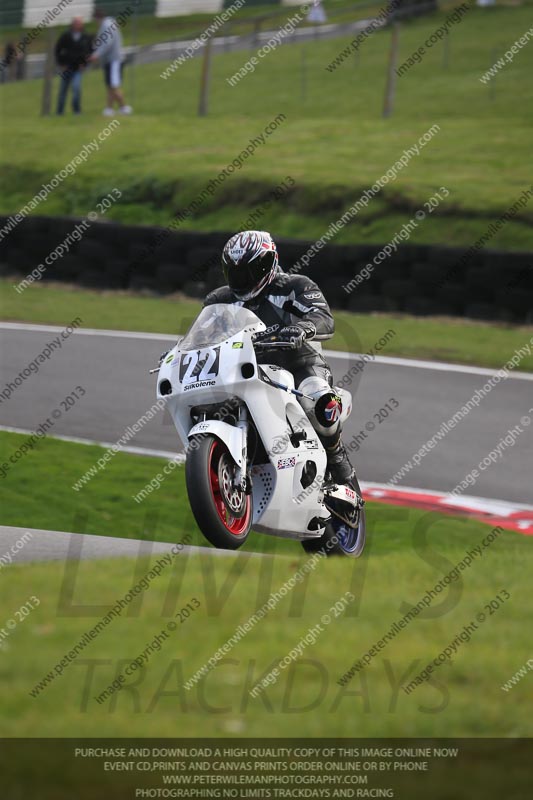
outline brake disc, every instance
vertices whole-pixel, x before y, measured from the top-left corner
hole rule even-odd
[[[220,458],[218,466],[218,470],[219,486],[222,498],[229,512],[236,518],[242,518],[246,510],[246,496],[242,489],[234,486],[234,479],[235,467],[229,455],[225,452]]]

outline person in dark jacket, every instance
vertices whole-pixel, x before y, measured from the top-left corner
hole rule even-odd
[[[57,105],[57,115],[63,114],[68,91],[70,87],[72,91],[72,109],[75,114],[81,113],[81,86],[83,71],[92,51],[92,37],[84,31],[84,24],[81,17],[75,17],[72,21],[70,28],[59,37],[55,47],[55,58],[60,71],[60,86]]]
[[[331,369],[318,348],[312,343],[330,339],[334,332],[334,319],[322,292],[315,282],[303,275],[285,273],[279,265],[277,248],[269,232],[249,230],[235,235],[224,246],[222,257],[222,268],[228,284],[211,292],[204,302],[204,306],[219,303],[237,304],[253,311],[267,326],[267,330],[255,336],[257,340],[271,343],[292,342],[294,349],[272,349],[267,353],[258,351],[258,363],[274,364],[288,370],[293,374],[296,388],[312,399],[301,397],[300,402],[326,450],[329,475],[334,483],[353,485],[354,472],[341,438],[340,416],[342,411],[341,399],[334,390]]]
[[[0,65],[0,79],[2,83],[13,79],[17,56],[16,46],[14,42],[10,41],[6,43],[4,51],[4,57]]]

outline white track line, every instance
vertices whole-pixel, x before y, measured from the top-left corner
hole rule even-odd
[[[132,454],[175,460],[185,463],[185,457],[182,453],[130,446],[121,446],[119,452],[124,452]],[[85,445],[98,446],[107,449],[117,445],[116,443],[94,440],[78,437],[59,435],[46,435],[46,439],[53,439]],[[35,431],[16,427],[4,426],[0,425],[0,431],[28,435],[33,435]]]
[[[369,363],[377,363],[414,368],[438,371],[461,373],[470,375],[493,376],[500,370],[498,369],[482,368],[473,366],[454,364],[445,362],[435,362],[397,357],[375,356]],[[360,355],[337,351],[323,351],[330,357],[341,357],[351,359],[359,359]],[[524,380],[533,381],[533,373],[517,372],[508,373],[506,380],[510,378]]]
[[[369,364],[374,363],[437,371],[452,372],[472,375],[493,376],[499,370],[451,363],[381,356],[375,356]],[[174,335],[140,332],[80,328],[72,330],[72,334],[91,336],[101,336],[176,342],[178,334]],[[64,331],[65,327],[8,322],[0,322],[0,329],[58,333]],[[324,350],[324,354],[329,358],[342,358],[350,360],[358,360],[362,355],[344,351]],[[533,381],[533,373],[514,372],[509,374],[507,378],[529,381]]]
[[[77,334],[89,336],[105,336],[123,338],[165,340],[177,342],[178,334],[172,336],[165,334],[160,334],[145,332],[139,332],[99,329],[74,328],[69,335]],[[59,326],[8,322],[0,322],[0,329],[22,330],[27,331],[58,333],[64,331],[66,326],[60,327]]]

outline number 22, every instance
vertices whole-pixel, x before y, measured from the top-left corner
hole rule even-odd
[[[220,346],[209,350],[185,353],[182,357],[180,368],[180,379],[184,385],[195,381],[202,381],[214,378],[219,374],[219,366]],[[206,360],[201,364],[202,357]]]

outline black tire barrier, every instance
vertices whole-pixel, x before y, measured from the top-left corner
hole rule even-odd
[[[94,239],[82,238],[76,250],[76,254],[89,271],[105,272],[107,265],[109,250],[103,242]]]
[[[398,310],[395,305],[392,299],[382,295],[370,294],[357,296],[354,292],[354,295],[350,302],[349,309],[352,311],[361,313],[376,312],[388,312]]]
[[[385,296],[397,301],[401,304],[408,301],[417,293],[417,286],[415,282],[410,280],[388,280],[383,283],[382,289]]]
[[[156,282],[159,287],[161,292],[166,293],[170,293],[181,290],[188,277],[189,271],[184,265],[177,265],[171,262],[159,264],[156,269]]]
[[[206,282],[195,280],[197,281],[187,281],[183,286],[183,292],[190,297],[197,299],[201,299],[205,298],[209,290]]]
[[[465,307],[465,316],[474,320],[489,321],[498,319],[498,311],[497,306],[486,303],[473,303]]]
[[[382,261],[373,262],[385,245],[328,245],[310,256],[306,267],[298,263],[315,243],[289,239],[277,239],[281,263],[285,270],[307,275],[321,286],[332,307],[360,312],[396,311],[422,316],[439,314],[523,324],[533,322],[533,252],[510,252],[486,249],[476,251],[464,265],[459,266],[468,248],[404,244]],[[180,291],[198,299],[224,282],[220,265],[220,253],[231,232],[204,233],[172,231],[163,228],[132,226],[107,221],[93,223],[78,241],[71,243],[67,254],[48,265],[40,280],[57,280],[98,288],[118,288],[166,294]],[[25,277],[65,240],[80,220],[34,216],[23,219],[0,243],[0,274]],[[370,265],[369,276],[348,292],[343,287]],[[0,230],[6,224],[8,217],[0,217]]]

